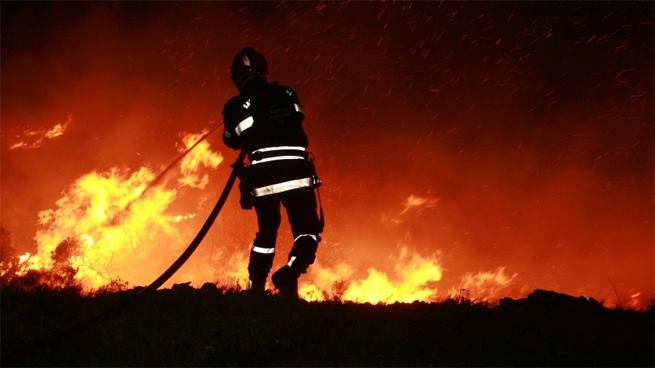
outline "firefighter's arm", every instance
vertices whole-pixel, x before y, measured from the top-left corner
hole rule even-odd
[[[233,149],[237,150],[241,149],[241,145],[239,141],[238,137],[236,137],[227,129],[225,129],[223,136],[223,140],[224,144]]]
[[[291,88],[286,86],[282,88],[284,88],[286,93],[288,97],[289,102],[291,105],[293,109],[294,114],[302,121],[304,118],[304,110],[302,105],[296,92]]]
[[[235,97],[226,103],[223,110],[224,127],[223,142],[229,147],[233,149],[238,150],[242,148],[242,142],[241,135],[247,122],[243,124],[243,120],[248,118],[243,110],[239,108],[238,102]]]

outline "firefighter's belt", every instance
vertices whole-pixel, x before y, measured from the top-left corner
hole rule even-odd
[[[274,184],[258,188],[253,188],[253,193],[255,197],[260,197],[273,194],[285,192],[291,190],[307,187],[313,187],[317,186],[321,182],[315,177],[307,177],[305,178],[297,179]]]
[[[255,165],[261,163],[272,161],[285,160],[298,159],[302,159],[306,160],[309,156],[306,151],[296,150],[291,149],[287,150],[281,149],[283,150],[267,151],[257,151],[253,152],[250,156],[251,160],[251,165]]]

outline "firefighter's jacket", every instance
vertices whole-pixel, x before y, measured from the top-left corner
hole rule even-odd
[[[243,149],[248,153],[250,164],[246,171],[248,184],[254,197],[260,197],[305,187],[312,187],[319,184],[307,152],[308,140],[302,126],[304,111],[296,93],[292,88],[269,82],[262,77],[258,77],[247,82],[239,95],[228,100],[223,109],[224,129],[223,139],[225,144],[234,149]]]

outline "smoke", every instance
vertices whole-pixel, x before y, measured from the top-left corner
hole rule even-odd
[[[320,189],[328,223],[318,255],[319,267],[335,267],[342,262],[360,273],[372,268],[388,275],[394,274],[401,243],[423,258],[440,251],[438,264],[443,268],[438,290],[459,288],[464,275],[505,268],[506,275],[519,274],[509,285],[520,290],[538,287],[608,299],[617,298],[607,279],[612,278],[624,300],[635,294],[645,304],[653,297],[653,174],[652,3],[579,6],[567,4],[347,3],[305,4],[301,3],[2,4],[2,210],[0,221],[11,233],[17,254],[36,250],[37,214],[53,205],[67,187],[83,174],[119,166],[135,169],[148,165],[156,172],[176,156],[175,144],[181,132],[199,131],[212,122],[221,122],[221,106],[235,91],[227,74],[233,54],[248,44],[262,50],[269,60],[272,78],[296,89],[308,115],[304,123],[324,186]],[[254,213],[243,212],[230,200],[202,248],[176,276],[200,281],[222,278],[222,259],[245,257],[255,231]],[[204,189],[180,188],[180,200],[170,206],[172,213],[198,215],[176,227],[181,240],[190,238],[228,175],[227,164],[189,182]],[[11,132],[47,130],[70,115],[75,117],[64,134],[32,150],[10,149],[17,142]],[[292,239],[286,223],[280,233],[276,265],[283,263]],[[214,136],[210,142],[227,161],[233,156]],[[161,257],[173,259],[178,248],[162,245]]]

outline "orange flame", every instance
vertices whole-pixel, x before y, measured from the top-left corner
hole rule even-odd
[[[180,244],[180,239],[175,224],[193,218],[193,214],[169,214],[169,207],[178,195],[177,190],[158,186],[145,190],[155,177],[150,169],[143,167],[133,172],[113,168],[106,172],[91,172],[77,179],[56,203],[56,208],[39,212],[39,229],[35,237],[38,249],[34,255],[26,253],[19,257],[17,275],[25,275],[29,270],[57,272],[57,266],[64,265],[73,269],[75,273],[74,277],[87,290],[93,290],[108,284],[117,277],[128,279],[146,263],[157,249],[150,244]],[[222,160],[221,156],[210,150],[208,142],[203,142],[182,161],[182,172],[184,180],[180,180],[180,186],[187,185],[199,188],[207,184],[207,175],[199,176],[198,172],[201,167],[216,168]],[[190,146],[205,133],[184,135],[182,144]],[[52,136],[59,133],[55,130],[51,130]]]
[[[407,248],[403,247],[394,267],[395,275],[391,277],[381,271],[370,268],[366,277],[358,280],[349,280],[354,272],[352,267],[342,263],[331,269],[318,266],[310,274],[309,285],[300,288],[300,295],[307,300],[324,300],[331,297],[335,297],[345,301],[377,303],[410,302],[417,300],[424,301],[434,301],[437,297],[436,283],[442,279],[442,268],[436,261],[425,258],[415,253],[410,255]]]
[[[395,224],[399,224],[404,223],[407,219],[407,217],[413,214],[419,215],[428,209],[433,209],[438,206],[441,199],[437,197],[425,196],[421,196],[410,194],[402,203],[403,208],[400,212],[390,215],[385,213],[382,218],[383,222],[389,222]]]
[[[193,188],[204,189],[208,183],[209,179],[207,174],[199,175],[198,171],[201,165],[215,170],[224,158],[219,154],[215,153],[211,150],[207,141],[202,141],[187,155],[184,158],[180,164],[182,176],[178,181],[181,186],[188,186]],[[208,129],[198,133],[190,133],[183,136],[181,144],[176,145],[179,152],[184,152],[196,143],[200,139],[208,133]]]
[[[118,267],[135,266],[135,261],[144,261],[138,249],[140,244],[153,241],[161,234],[174,234],[173,217],[166,214],[166,210],[175,197],[175,191],[159,187],[151,189],[144,197],[138,198],[154,175],[149,169],[142,168],[132,174],[115,169],[104,173],[92,172],[78,179],[56,203],[56,208],[43,211],[39,214],[40,224],[45,228],[38,231],[35,238],[38,245],[37,253],[29,257],[23,271],[52,269],[57,262],[65,261],[76,270],[75,278],[88,288],[97,288],[110,282],[112,277],[117,275]],[[129,212],[118,217],[130,202],[132,203]],[[118,219],[117,224],[109,220]]]
[[[459,290],[450,290],[450,296],[459,295],[461,289],[472,293],[471,300],[476,301],[492,301],[502,295],[512,283],[518,275],[517,273],[507,275],[505,267],[500,267],[493,271],[483,271],[476,273],[468,273],[464,274]]]
[[[416,210],[419,211],[423,209],[427,209],[436,207],[440,200],[439,198],[423,197],[412,195],[405,199],[403,210],[399,213],[402,215],[412,210]]]
[[[35,149],[40,147],[45,140],[52,139],[62,136],[68,128],[71,123],[73,118],[72,115],[68,115],[66,122],[55,124],[51,129],[37,129],[35,130],[27,129],[16,135],[17,141],[9,146],[9,150],[22,149]]]
[[[31,254],[30,255],[29,251],[18,257],[18,263],[19,265],[23,264],[30,258]]]

